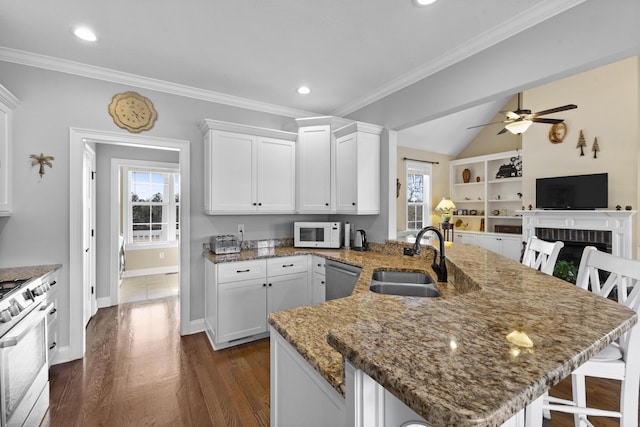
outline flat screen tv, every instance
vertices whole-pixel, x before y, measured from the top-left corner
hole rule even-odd
[[[540,209],[559,209],[588,210],[608,207],[608,173],[595,174],[546,178],[536,179],[536,207]]]

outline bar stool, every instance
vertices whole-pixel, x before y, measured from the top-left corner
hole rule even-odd
[[[572,372],[572,390],[573,402],[551,397],[543,403],[543,409],[574,414],[574,422],[576,426],[592,426],[586,416],[599,416],[620,418],[620,427],[638,427],[638,401],[640,382],[640,326],[636,324],[619,338],[617,342],[610,345]],[[578,272],[576,285],[603,297],[608,297],[617,292],[617,301],[638,312],[640,307],[640,261],[616,257],[598,250],[594,247],[585,247]],[[585,376],[613,379],[621,381],[621,393],[619,411],[609,411],[586,407]],[[609,273],[604,283],[600,282],[600,271]]]
[[[536,269],[548,275],[553,275],[553,271],[560,251],[564,246],[564,242],[558,241],[553,243],[539,239],[535,236],[531,236],[528,240],[522,261],[522,264]]]

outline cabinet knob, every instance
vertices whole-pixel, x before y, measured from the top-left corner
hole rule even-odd
[[[254,201],[253,206],[257,206],[257,202],[256,204]]]
[[[271,287],[272,285],[272,283],[269,283],[268,286]]]
[[[258,206],[262,206],[262,203],[258,203]]]
[[[324,285],[325,283],[325,281],[321,281],[321,284]]]
[[[266,287],[268,285],[265,283],[263,283],[263,287]]]
[[[352,202],[352,205],[355,206],[356,206],[356,202]]]
[[[325,203],[325,206],[329,206],[329,203]]]

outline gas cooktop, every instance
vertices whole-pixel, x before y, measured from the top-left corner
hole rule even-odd
[[[20,279],[12,280],[0,281],[0,299],[1,299],[9,295],[13,292],[18,290],[22,285],[23,283],[27,282],[32,279]]]

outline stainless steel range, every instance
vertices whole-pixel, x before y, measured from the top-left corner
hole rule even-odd
[[[46,294],[53,283],[38,277],[31,279],[5,280],[0,282],[0,399],[1,411],[0,426],[8,426],[39,425],[47,410],[49,402],[47,327],[47,316],[53,307],[53,303],[48,306]]]

